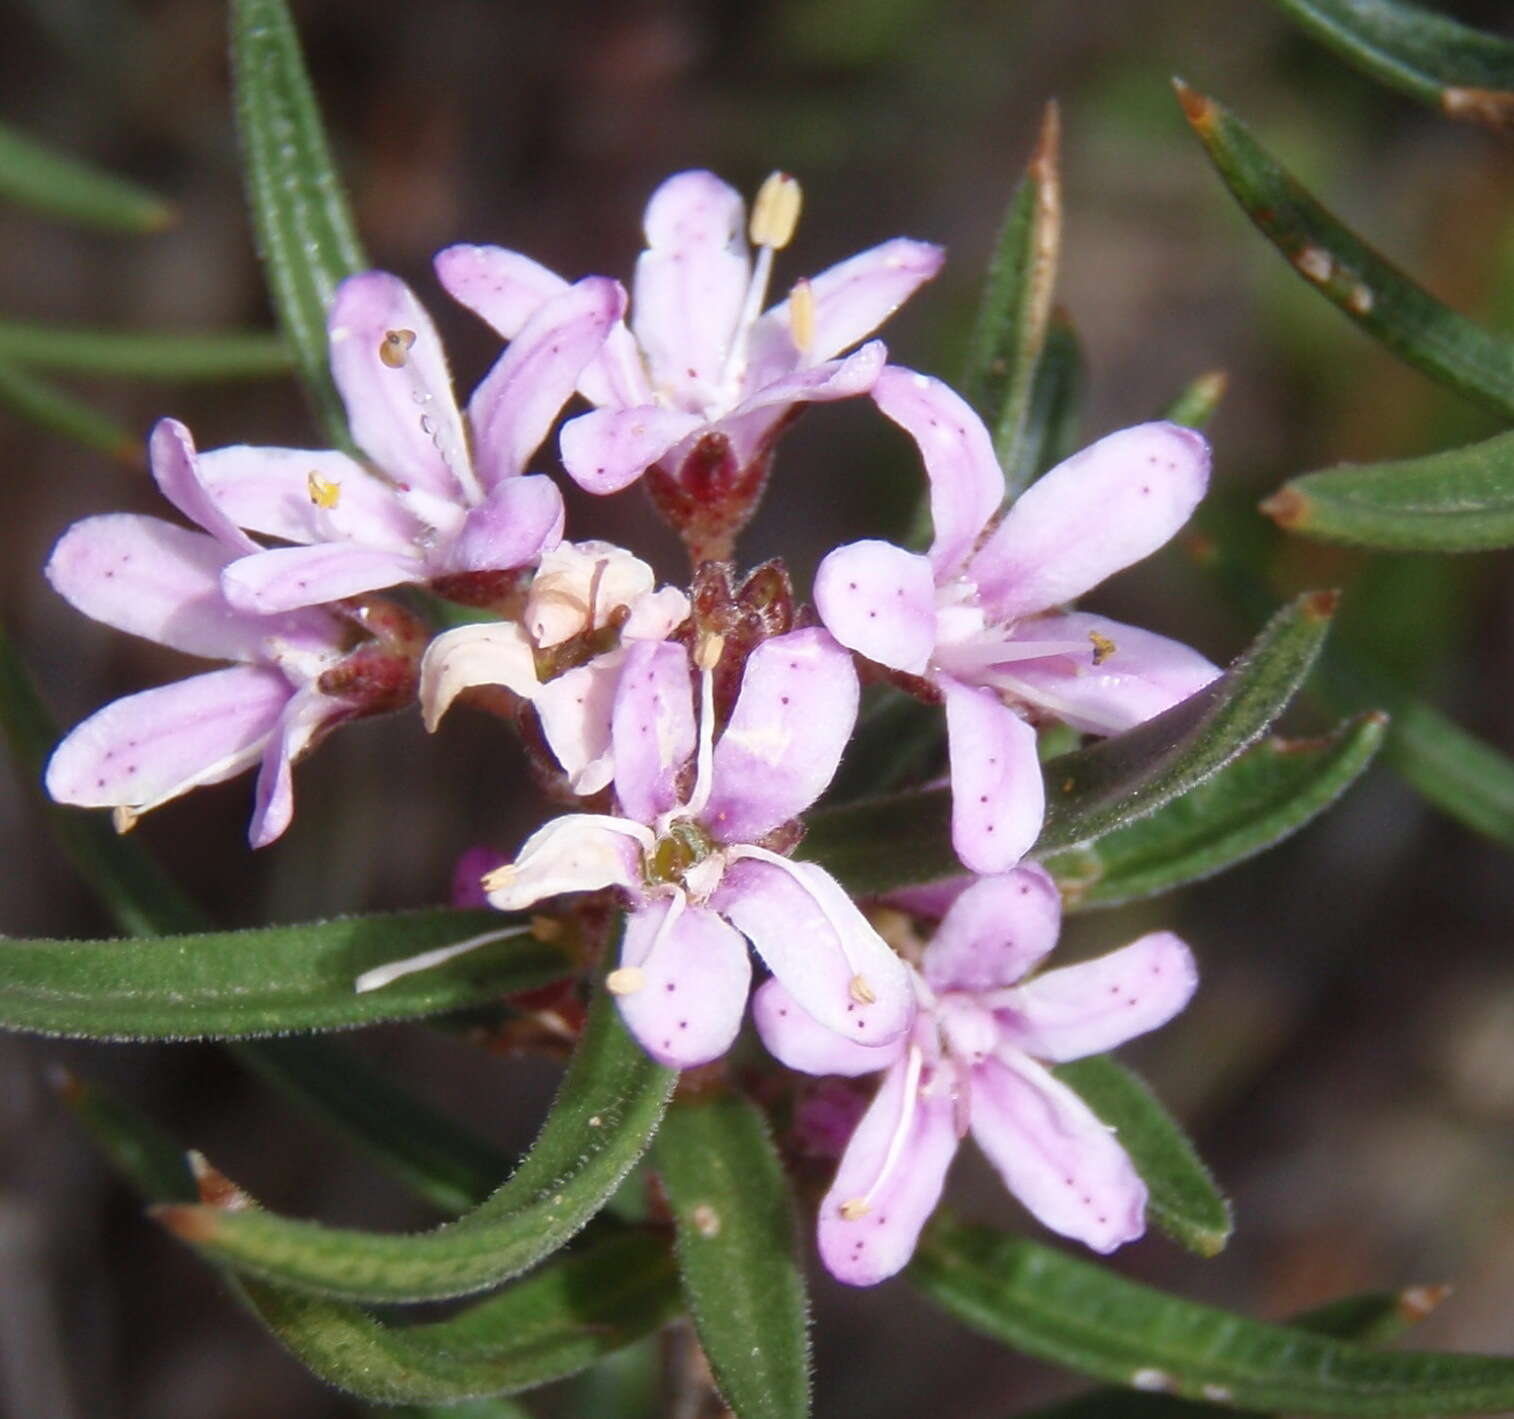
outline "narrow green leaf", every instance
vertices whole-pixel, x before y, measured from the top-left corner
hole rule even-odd
[[[0,361],[0,408],[80,445],[134,467],[143,463],[143,441],[114,420],[52,384],[10,363]]]
[[[1216,773],[1259,737],[1293,697],[1320,651],[1337,601],[1335,593],[1308,593],[1275,615],[1244,655],[1205,689],[1134,729],[1050,761],[1045,767],[1047,782],[1047,822],[1036,848],[1041,854],[1094,839],[1156,810]]]
[[[329,1040],[313,1037],[289,1037],[233,1047],[236,1057],[258,1075],[358,1145],[384,1169],[445,1212],[462,1213],[482,1202],[511,1171],[513,1160],[443,1114],[439,1114],[390,1081],[350,1051]]]
[[[934,881],[960,874],[964,870],[952,849],[950,837],[950,792],[942,787],[912,790],[821,809],[808,816],[806,833],[796,855],[820,863],[854,895],[873,895],[899,887]]]
[[[332,439],[340,446],[349,442],[344,410],[329,373],[326,316],[337,283],[368,266],[327,143],[319,111],[306,71],[296,31],[284,0],[231,0],[231,56],[237,115],[251,216],[275,309],[299,374]]]
[[[277,334],[258,332],[219,333],[85,329],[0,320],[0,360],[24,366],[71,371],[82,374],[173,381],[261,378],[288,373],[292,359]]]
[[[1454,313],[1350,231],[1271,158],[1234,115],[1219,104],[1180,84],[1178,92],[1187,117],[1240,206],[1300,275],[1365,330],[1410,365],[1509,419],[1514,417],[1514,343]]]
[[[1120,1141],[1148,1189],[1148,1215],[1176,1241],[1202,1256],[1211,1257],[1223,1250],[1234,1228],[1230,1206],[1182,1129],[1139,1077],[1110,1056],[1094,1056],[1059,1066],[1053,1071],[1081,1096],[1099,1118],[1117,1132]]]
[[[988,270],[962,377],[962,393],[987,421],[1001,463],[1007,470],[1021,462],[1019,444],[1029,419],[1036,376],[1051,319],[1061,233],[1058,109],[1054,101],[1047,105],[1035,151],[1012,198]],[[1011,495],[1024,484],[1010,484]]]
[[[1215,775],[1147,817],[1103,835],[1090,844],[1046,857],[1043,864],[1058,882],[1069,910],[1108,906],[1156,894],[1217,873],[1268,848],[1293,833],[1334,802],[1371,762],[1387,732],[1387,716],[1372,712],[1344,724],[1324,738],[1307,740],[1270,738],[1253,747]]]
[[[63,1101],[105,1154],[113,1167],[133,1189],[150,1202],[194,1202],[199,1192],[182,1146],[148,1118],[108,1090],[66,1073],[59,1079]]]
[[[405,977],[384,989],[358,995],[353,983],[363,971],[392,960],[502,929],[498,914],[439,910],[352,917],[326,922],[245,931],[97,941],[0,940],[0,1026],[39,1033],[119,1040],[235,1038],[297,1031],[342,1029],[459,1009],[543,984],[567,974],[572,966],[560,952],[533,939],[528,928],[503,928],[510,934],[434,968]]]
[[[207,1254],[251,1275],[340,1298],[379,1302],[445,1298],[485,1289],[521,1273],[567,1242],[601,1208],[646,1149],[661,1118],[677,1074],[653,1063],[624,1027],[609,992],[601,990],[591,1009],[586,1029],[540,1136],[514,1175],[477,1208],[455,1222],[422,1234],[398,1235],[329,1228],[264,1212],[224,1212],[208,1208],[173,1208],[162,1217],[173,1230]]]
[[[810,1413],[806,1290],[798,1261],[793,1209],[787,1179],[765,1119],[752,1102],[732,1094],[681,1099],[667,1113],[652,1153],[674,1215],[683,1292],[700,1341],[724,1400],[739,1419],[800,1419]]]
[[[938,1216],[917,1253],[911,1277],[932,1300],[971,1327],[1027,1354],[1116,1383],[1239,1407],[1332,1416],[1422,1416],[1490,1413],[1514,1406],[1514,1358],[1430,1352],[1380,1351],[1211,1308],[1124,1279],[1101,1267],[1026,1241]]]
[[[1215,370],[1199,375],[1178,395],[1163,413],[1162,417],[1171,422],[1195,429],[1201,429],[1207,426],[1217,412],[1227,390],[1228,378],[1224,371]]]
[[[1084,361],[1076,331],[1062,309],[1053,311],[1037,368],[1026,418],[1010,459],[1004,461],[1006,487],[1018,491],[1078,449]]]
[[[1399,0],[1277,0],[1280,7],[1312,35],[1348,61],[1380,81],[1452,117],[1504,129],[1514,127],[1514,44],[1471,28],[1434,11]]]
[[[1260,507],[1289,532],[1382,550],[1399,551],[1462,552],[1492,550],[1514,544],[1514,433],[1505,433],[1480,443],[1418,458],[1331,469],[1294,477]]]
[[[177,218],[176,208],[139,185],[103,171],[32,140],[7,125],[0,125],[0,198],[44,215],[91,227],[136,234],[160,232]]]

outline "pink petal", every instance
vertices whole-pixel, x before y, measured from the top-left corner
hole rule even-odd
[[[980,878],[957,897],[946,913],[922,959],[922,971],[928,984],[937,992],[960,991],[974,993],[1014,984],[1038,963],[1055,947],[1061,924],[1061,900],[1055,883],[1040,866],[1028,863],[1003,876]]]
[[[992,999],[1007,1042],[1037,1058],[1061,1062],[1105,1052],[1166,1023],[1185,1007],[1198,985],[1197,966],[1187,944],[1170,932],[1155,932],[1103,957],[1046,972],[1027,984],[1000,993]]]
[[[106,706],[75,728],[56,749],[46,770],[46,788],[55,801],[89,807],[128,807],[143,812],[196,787],[229,779],[255,763],[293,691],[281,673],[266,667],[238,666],[205,674],[122,698]]]
[[[455,573],[509,570],[529,564],[560,541],[566,516],[561,494],[554,482],[543,474],[505,479],[494,487],[483,503],[472,508],[441,559],[446,571]]]
[[[837,882],[815,863],[787,862],[781,868],[769,861],[740,860],[728,869],[710,904],[741,930],[796,1001],[818,1024],[861,1044],[886,1045],[904,1034],[914,1013],[913,990],[906,967],[872,928]]]
[[[810,290],[814,305],[813,336],[804,357],[811,362],[825,361],[852,347],[876,330],[926,281],[938,273],[945,256],[940,246],[898,237],[857,254],[810,279]],[[796,354],[790,324],[788,299],[768,311],[752,329],[750,367],[764,370],[791,367]]]
[[[590,795],[609,785],[613,777],[612,730],[613,709],[624,656],[620,651],[604,654],[543,684],[535,694],[534,703],[549,747],[566,773],[574,793]]]
[[[267,846],[284,833],[293,817],[293,765],[304,755],[323,724],[343,714],[340,704],[311,688],[296,694],[285,707],[276,729],[265,746],[258,778],[254,811],[249,828],[249,843],[255,849]]]
[[[666,931],[663,927],[672,904],[665,900],[650,903],[627,916],[621,958],[622,967],[636,967],[642,972],[639,987],[630,993],[618,993],[616,999],[627,1026],[653,1058],[666,1066],[682,1069],[704,1064],[724,1054],[739,1032],[750,983],[751,967],[744,941],[739,934],[706,907],[688,905]]]
[[[881,412],[910,434],[918,446],[929,481],[931,513],[934,537],[929,556],[939,581],[946,581],[969,555],[986,524],[996,514],[1005,495],[1004,481],[988,430],[966,401],[939,380],[893,365],[881,373],[871,393]]]
[[[713,792],[701,819],[721,843],[753,842],[807,808],[830,783],[855,723],[860,690],[850,655],[822,628],[809,628],[777,636],[760,644],[747,660],[741,690],[729,721],[714,750]]]
[[[951,1094],[926,1087],[911,1091],[903,1059],[891,1068],[849,1143],[831,1188],[818,1209],[818,1248],[825,1266],[838,1280],[851,1285],[873,1285],[899,1272],[909,1261],[921,1230],[938,1202],[958,1143]],[[865,1211],[856,1205],[867,1198]]]
[[[1074,599],[1114,573],[1142,559],[1166,543],[1188,519],[1206,491],[1210,462],[1209,447],[1199,433],[1160,421],[1115,432],[1059,464],[1020,496],[988,542],[973,557],[966,574],[978,584],[984,605],[1002,620],[1044,611]]]
[[[237,526],[299,544],[345,540],[396,551],[410,549],[421,529],[387,485],[355,460],[340,452],[237,445],[209,451],[199,456],[201,477],[215,502]],[[336,507],[320,508],[311,498],[310,475],[336,488]]]
[[[973,1070],[971,1089],[971,1125],[974,1138],[1000,1174],[1008,1190],[1046,1227],[1105,1254],[1143,1234],[1147,1192],[1124,1150],[1111,1131],[1074,1092],[1039,1065],[1014,1050]]]
[[[785,408],[797,403],[812,402],[829,402],[862,395],[871,391],[885,367],[887,352],[882,341],[872,341],[843,360],[827,362],[780,376],[758,387],[748,380],[749,393],[726,418],[734,421],[755,411],[767,408]]]
[[[244,553],[261,550],[226,513],[207,490],[192,437],[187,427],[178,421],[165,418],[155,424],[149,438],[149,460],[154,480],[165,497],[187,517],[229,549]]]
[[[753,1020],[765,1046],[784,1066],[812,1075],[832,1075],[852,1077],[883,1070],[903,1055],[904,1040],[881,1046],[863,1046],[816,1022],[797,1002],[778,979],[771,978],[753,996]]]
[[[491,876],[486,886],[490,903],[499,910],[517,911],[551,896],[618,886],[627,889],[635,900],[640,900],[643,846],[651,844],[647,829],[602,815],[568,814],[549,821],[526,840],[512,863]],[[641,844],[624,830],[629,827],[642,834],[647,842]]]
[[[432,262],[439,282],[449,295],[493,327],[506,341],[513,340],[541,306],[570,287],[567,281],[527,256],[498,246],[458,244],[439,251]]]
[[[107,514],[86,519],[69,527],[55,547],[44,571],[54,588],[81,612],[112,627],[196,655],[219,659],[256,660],[262,656],[265,637],[275,628],[264,619],[245,615],[228,605],[219,587],[222,569],[236,554],[207,534],[191,531],[154,518],[129,514]]]
[[[1017,653],[1032,650],[1037,639],[1088,644],[1089,652],[1018,661],[995,678],[995,683],[1082,731],[1104,735],[1118,733],[1155,716],[1202,689],[1222,672],[1198,652],[1178,642],[1101,616],[1076,611],[1023,620],[1014,627],[1013,642]],[[1114,647],[1095,664],[1094,647]]]
[[[538,688],[533,648],[523,629],[516,622],[489,622],[462,626],[436,636],[429,644],[421,662],[419,696],[427,731],[433,731],[460,692],[481,685],[502,685],[525,698],[533,698]]]
[[[624,311],[626,296],[619,284],[607,278],[590,276],[538,308],[470,397],[468,412],[473,431],[478,473],[487,490],[523,471],[575,389],[581,372],[603,346],[609,329]]]
[[[669,642],[637,642],[629,648],[619,676],[611,721],[616,794],[626,815],[648,825],[678,803],[677,782],[681,770],[694,755],[696,730],[688,652],[682,644]]]
[[[835,549],[824,558],[815,574],[814,602],[828,629],[842,644],[873,661],[917,675],[925,672],[936,642],[936,589],[929,561],[884,541],[869,539]]]
[[[706,425],[703,416],[649,405],[628,409],[600,409],[567,421],[559,439],[564,470],[586,491],[602,496],[625,488],[685,438]]]
[[[1015,867],[1037,839],[1044,819],[1045,803],[1035,730],[989,691],[964,685],[944,676],[937,681],[945,697],[953,804],[952,843],[961,861],[974,872],[986,875],[1005,873]]]
[[[338,286],[328,318],[332,373],[345,404],[354,441],[380,468],[396,479],[442,497],[468,496],[476,491],[460,415],[455,403],[443,347],[431,319],[405,283],[385,272],[372,271],[347,278]]]
[[[631,328],[646,354],[654,383],[686,408],[699,409],[718,398],[723,385],[726,362],[745,298],[750,271],[744,232],[745,208],[740,194],[709,172],[689,171],[671,177],[654,192],[644,217],[647,247],[637,262]]]
[[[235,609],[249,615],[264,615],[332,602],[352,595],[427,580],[427,568],[417,557],[346,543],[320,543],[307,547],[277,548],[237,560],[225,569],[220,582],[227,602]]]

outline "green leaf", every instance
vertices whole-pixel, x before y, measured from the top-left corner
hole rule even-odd
[[[448,1404],[408,1406],[371,1411],[372,1419],[530,1419],[529,1411],[513,1400],[502,1398],[487,1398],[462,1402],[456,1405]]]
[[[231,0],[231,55],[236,107],[250,211],[274,306],[298,371],[328,433],[339,447],[350,443],[344,410],[329,373],[326,317],[337,283],[368,266],[330,152],[297,37],[285,0]]]
[[[1105,834],[1086,846],[1047,856],[1042,863],[1057,880],[1069,910],[1108,906],[1157,894],[1217,873],[1264,850],[1297,831],[1339,797],[1371,762],[1387,734],[1387,716],[1372,711],[1344,724],[1324,738],[1305,740],[1270,738],[1253,747],[1216,774],[1151,815]]]
[[[1104,1268],[986,1228],[969,1226],[941,1215],[927,1232],[909,1274],[926,1295],[967,1325],[1019,1351],[1115,1383],[1247,1408],[1331,1416],[1420,1416],[1490,1413],[1514,1406],[1514,1359],[1478,1355],[1374,1350],[1286,1326],[1259,1322],[1170,1295],[1120,1277]]]
[[[1331,469],[1295,477],[1260,506],[1285,530],[1322,539],[1393,551],[1461,552],[1491,550],[1514,544],[1514,432],[1472,445],[1418,458]]]
[[[445,1212],[462,1213],[482,1202],[512,1170],[513,1160],[466,1129],[415,1099],[351,1052],[332,1041],[313,1037],[291,1037],[232,1047],[237,1058],[258,1075],[358,1145],[384,1169]]]
[[[134,234],[148,234],[163,230],[175,221],[178,211],[169,203],[136,184],[59,153],[22,135],[7,125],[0,125],[0,197],[44,215],[87,226]]]
[[[141,1113],[108,1090],[64,1072],[59,1079],[61,1093],[66,1105],[91,1136],[123,1179],[146,1200],[154,1202],[191,1202],[198,1199],[198,1189],[182,1146]]]
[[[1478,31],[1431,10],[1397,0],[1278,0],[1279,6],[1312,35],[1348,61],[1380,81],[1453,117],[1505,129],[1514,125],[1514,45],[1498,37]]]
[[[612,1237],[556,1261],[496,1296],[474,1305],[447,1320],[403,1327],[387,1325],[356,1307],[244,1278],[240,1285],[260,1319],[292,1353],[323,1380],[368,1400],[386,1403],[437,1403],[528,1390],[577,1372],[663,1326],[679,1312],[680,1300],[672,1255],[664,1238],[634,1232]]]
[[[654,1063],[628,1033],[608,992],[601,990],[592,1006],[585,1031],[541,1134],[516,1172],[480,1206],[457,1221],[423,1234],[398,1235],[329,1228],[264,1212],[225,1212],[209,1208],[175,1208],[162,1214],[166,1225],[207,1254],[251,1275],[342,1298],[379,1302],[438,1299],[486,1289],[521,1273],[564,1244],[600,1209],[648,1146],[665,1108],[677,1074]]]
[[[143,460],[143,441],[112,419],[47,381],[4,361],[0,361],[0,406],[17,416],[83,446],[134,467],[140,466]]]
[[[1163,412],[1162,417],[1171,422],[1195,429],[1205,428],[1218,410],[1228,387],[1228,377],[1223,370],[1205,372],[1194,379]]]
[[[1259,737],[1286,706],[1304,680],[1323,643],[1337,600],[1335,593],[1307,593],[1276,614],[1241,658],[1207,687],[1171,709],[1126,732],[1047,762],[1047,820],[1036,849],[1039,854],[1089,841],[1151,813],[1216,773]]]
[[[796,1255],[795,1224],[786,1176],[764,1117],[750,1101],[728,1093],[678,1100],[667,1113],[652,1154],[673,1211],[684,1297],[722,1396],[739,1419],[800,1419],[810,1413],[806,1290]]]
[[[1148,1216],[1173,1238],[1201,1256],[1212,1257],[1224,1249],[1234,1227],[1230,1207],[1182,1129],[1139,1077],[1110,1056],[1094,1056],[1059,1066],[1053,1072],[1082,1097],[1099,1119],[1118,1132],[1119,1140],[1148,1189]]]
[[[867,688],[855,731],[826,799],[831,803],[845,803],[867,794],[875,795],[928,775],[945,754],[945,721],[939,706],[922,702],[892,686],[882,685]]]
[[[218,333],[84,329],[0,320],[0,360],[20,365],[103,376],[180,381],[271,377],[289,372],[291,359],[279,336],[262,332]]]
[[[1217,103],[1180,84],[1178,91],[1187,117],[1240,206],[1298,273],[1361,327],[1412,366],[1507,418],[1514,418],[1514,343],[1465,319],[1441,303],[1345,227],[1269,156],[1234,115]]]
[[[383,989],[358,995],[353,982],[367,969],[392,960],[502,929],[498,914],[440,910],[352,917],[327,922],[244,931],[96,941],[0,940],[0,1026],[39,1033],[122,1040],[235,1038],[296,1031],[342,1029],[459,1009],[543,984],[566,975],[572,966],[560,952],[533,939],[528,928],[504,926],[504,937],[434,968],[405,977]]]
[[[1077,334],[1063,310],[1054,310],[1035,375],[1028,412],[1011,460],[1004,463],[1006,485],[1011,489],[1021,489],[1076,450],[1079,444],[1083,366],[1081,349]]]
[[[1276,614],[1242,658],[1202,691],[1134,729],[1046,762],[1048,820],[1034,851],[1040,858],[1099,838],[1149,815],[1217,773],[1265,731],[1298,689],[1323,644],[1337,597],[1332,593],[1309,593]],[[962,872],[950,844],[950,792],[944,788],[916,790],[824,809],[812,815],[799,854],[826,867],[855,895],[870,895],[900,887],[939,880]]]
[[[1061,233],[1061,195],[1059,165],[1059,113],[1054,101],[1047,105],[1036,149],[1011,201],[990,263],[962,376],[962,394],[983,416],[993,435],[995,449],[1006,472],[1024,462],[1019,447],[1029,421],[1037,374],[1051,319]],[[1009,483],[1011,496],[1029,479]]]

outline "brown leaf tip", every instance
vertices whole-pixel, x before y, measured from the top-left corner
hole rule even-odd
[[[1285,486],[1259,504],[1259,510],[1285,529],[1295,530],[1307,525],[1311,505],[1307,497],[1291,486]]]
[[[1180,78],[1174,77],[1172,81],[1179,102],[1189,123],[1200,132],[1205,132],[1213,126],[1219,109],[1213,100],[1195,90]]]
[[[1399,1311],[1406,1321],[1412,1324],[1421,1321],[1439,1306],[1453,1291],[1449,1284],[1410,1286],[1399,1293],[1398,1302]]]
[[[1514,129],[1514,92],[1501,90],[1466,87],[1449,87],[1442,91],[1441,106],[1447,116],[1509,131]]]
[[[1317,620],[1328,620],[1333,617],[1341,598],[1340,590],[1330,589],[1309,593],[1303,599],[1303,610],[1305,615]]]
[[[186,1242],[196,1245],[208,1243],[214,1239],[218,1230],[217,1209],[211,1207],[183,1204],[166,1204],[149,1208],[149,1215],[177,1237]]]
[[[187,1154],[187,1160],[199,1191],[201,1201],[204,1205],[225,1210],[245,1210],[252,1205],[250,1196],[207,1160],[203,1154],[196,1150],[190,1150]]]
[[[1056,181],[1059,173],[1060,131],[1060,112],[1057,100],[1051,99],[1046,104],[1036,144],[1029,162],[1029,171],[1037,182]]]

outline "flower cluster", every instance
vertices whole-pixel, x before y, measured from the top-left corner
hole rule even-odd
[[[1194,694],[1219,672],[1189,648],[1067,604],[1172,537],[1205,492],[1209,450],[1197,434],[1162,422],[1116,432],[1049,472],[1006,510],[1006,482],[978,413],[941,381],[892,365],[874,330],[941,265],[940,249],[915,240],[889,240],[807,280],[765,310],[775,257],[792,239],[801,199],[794,179],[775,174],[748,214],[738,193],[708,172],[686,172],[664,182],[650,201],[632,291],[596,275],[571,284],[523,255],[496,247],[454,246],[436,257],[441,284],[508,341],[498,360],[460,410],[435,327],[411,291],[393,275],[370,271],[342,283],[328,315],[332,372],[348,413],[355,451],[230,447],[198,454],[185,427],[164,419],[149,441],[157,487],[199,531],[145,516],[94,516],[66,532],[47,566],[52,584],[80,610],[110,625],[231,666],[120,700],[80,724],[52,756],[46,784],[58,801],[114,809],[123,830],[150,808],[260,763],[252,844],[271,843],[291,821],[293,764],[341,721],[419,704],[430,729],[459,698],[493,709],[518,728],[546,786],[567,806],[478,884],[494,908],[619,913],[618,955],[605,978],[628,1027],[655,1059],[679,1069],[711,1064],[738,1038],[757,954],[767,975],[752,1010],[770,1054],[803,1074],[882,1077],[819,1211],[821,1256],[840,1279],[866,1285],[901,1267],[938,1196],[958,1139],[970,1130],[1015,1194],[1047,1227],[1106,1251],[1143,1231],[1146,1193],[1123,1147],[1047,1065],[1106,1050],[1176,1014],[1196,984],[1188,948],[1159,932],[1101,960],[1030,975],[1056,943],[1060,908],[1052,879],[1025,859],[1045,814],[1036,731],[1056,722],[1093,736],[1121,732]],[[864,676],[941,706],[949,751],[953,842],[965,875],[919,899],[858,903],[823,866],[802,856],[803,816],[828,788],[854,731]],[[730,556],[767,482],[776,444],[806,404],[865,397],[919,446],[935,534],[924,553],[873,540],[836,548],[820,564],[810,612],[777,562],[738,579]],[[594,406],[563,421],[553,446],[565,473],[591,494],[613,494],[640,480],[689,548],[691,584],[661,587],[648,564],[610,543],[564,541],[564,500],[550,475],[529,470],[572,400]],[[483,619],[435,635],[425,609],[441,599],[471,607]],[[436,955],[365,977],[373,989]]]

